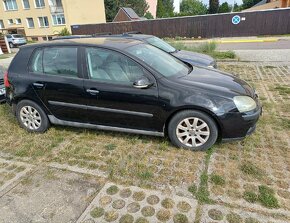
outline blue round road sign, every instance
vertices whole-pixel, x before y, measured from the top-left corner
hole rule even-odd
[[[239,24],[241,20],[241,17],[237,15],[236,15],[232,17],[232,23],[235,25]]]

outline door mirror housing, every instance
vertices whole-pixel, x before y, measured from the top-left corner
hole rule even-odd
[[[133,87],[141,89],[145,89],[151,87],[153,85],[148,78],[143,76],[144,77],[142,77],[138,79],[133,83]]]

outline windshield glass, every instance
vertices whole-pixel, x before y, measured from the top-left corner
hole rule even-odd
[[[157,48],[147,44],[139,44],[131,47],[129,47],[125,49],[127,52],[141,60],[148,65],[164,76],[167,77],[175,75],[184,75],[189,73],[191,69],[185,64],[179,60],[167,53]]]
[[[147,42],[152,45],[156,47],[169,53],[175,52],[176,50],[176,49],[164,41],[157,37],[152,37],[145,40],[147,41]]]
[[[13,35],[14,38],[23,38],[23,35],[15,34],[17,35]]]

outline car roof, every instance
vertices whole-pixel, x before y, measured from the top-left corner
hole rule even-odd
[[[84,46],[88,45],[93,46],[103,46],[111,48],[122,49],[124,49],[134,45],[140,44],[144,43],[143,42],[133,39],[124,38],[120,37],[121,38],[113,37],[102,37],[94,38],[90,37],[88,38],[82,38],[64,39],[45,42],[43,43],[39,43],[22,46],[21,48],[34,48],[48,46],[61,46],[68,45],[66,46],[73,45],[77,45]]]

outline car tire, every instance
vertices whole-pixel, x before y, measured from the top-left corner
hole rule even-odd
[[[9,45],[10,48],[14,48],[14,44],[10,42]]]
[[[43,133],[50,127],[50,123],[46,114],[40,106],[34,102],[29,100],[22,100],[17,104],[16,109],[16,116],[20,126],[29,132],[39,133]]]
[[[199,150],[206,150],[213,146],[217,140],[218,136],[218,128],[214,120],[210,116],[205,113],[199,111],[193,110],[186,110],[179,112],[174,116],[170,121],[168,127],[168,134],[169,138],[174,145],[178,147],[183,148],[189,149],[194,151]]]

